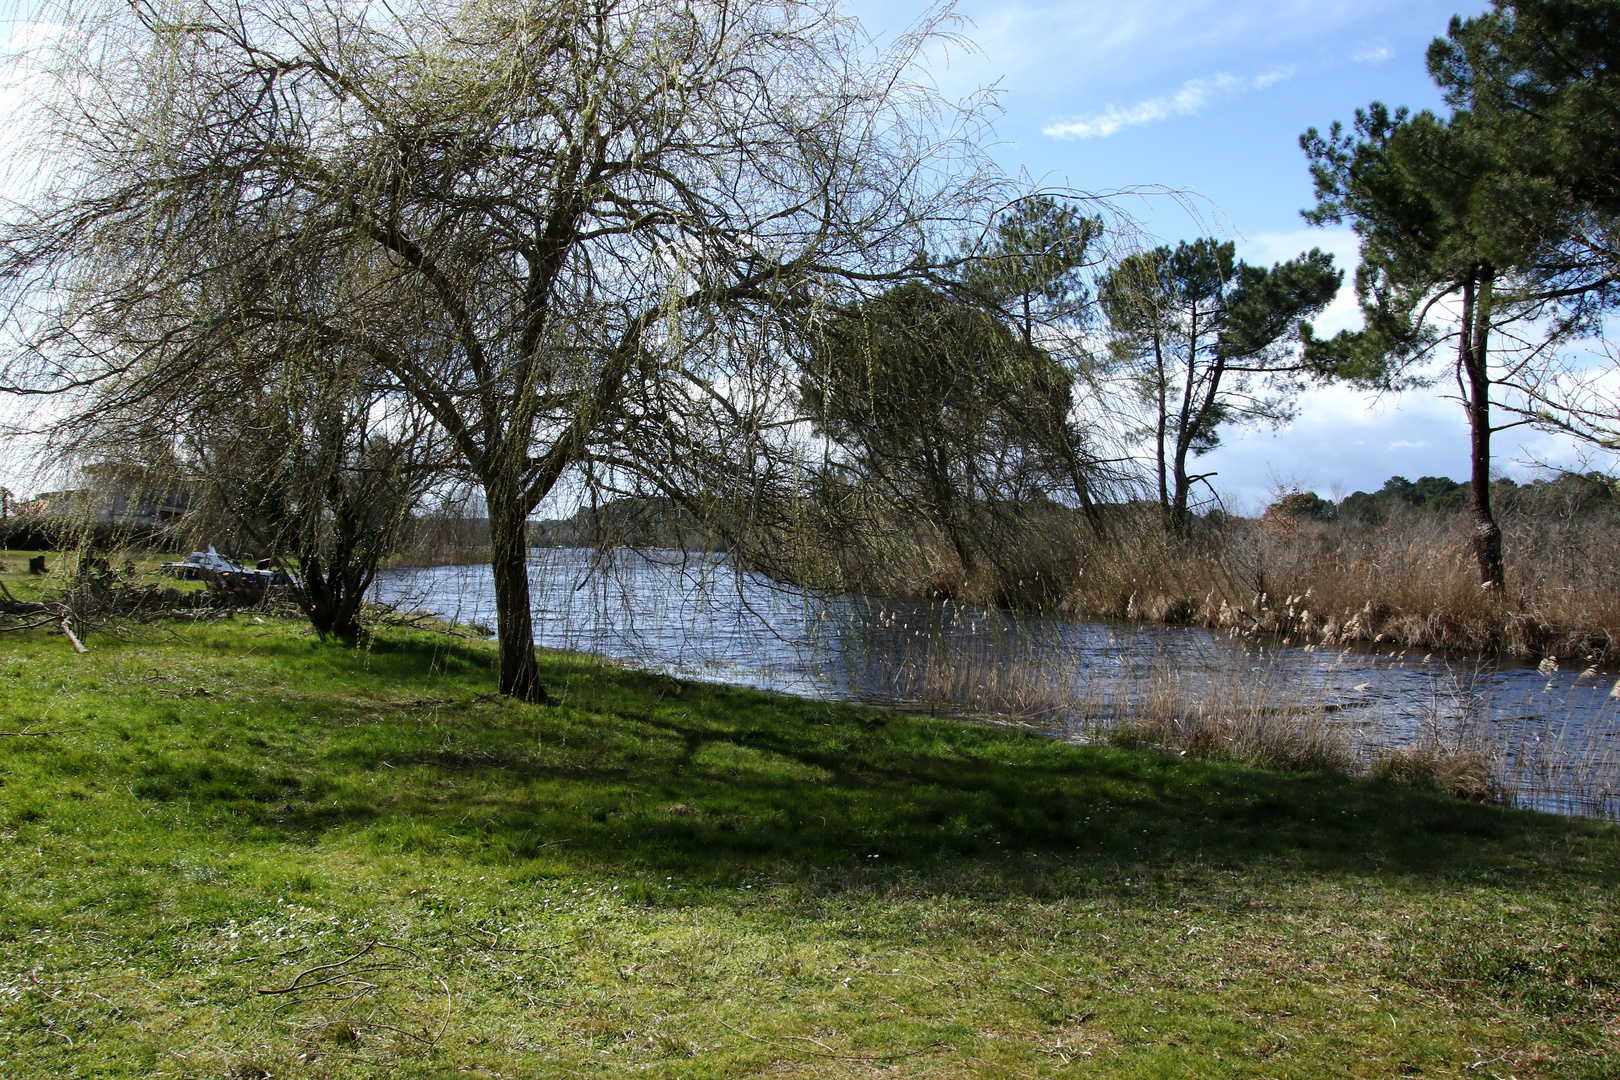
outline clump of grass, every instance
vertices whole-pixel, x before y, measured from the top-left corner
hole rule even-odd
[[[1126,695],[1127,709],[1102,719],[1102,736],[1117,745],[1160,747],[1202,757],[1238,760],[1262,767],[1300,771],[1352,772],[1356,762],[1347,728],[1331,724],[1324,703],[1284,702],[1269,678],[1228,671],[1186,676],[1156,664],[1145,685]]]
[[[1504,802],[1509,800],[1499,769],[1498,755],[1483,745],[1450,746],[1434,741],[1425,741],[1417,744],[1385,750],[1374,757],[1367,772],[1374,779],[1436,790],[1453,797],[1479,802]]]
[[[958,642],[943,644],[936,638],[918,636],[915,648],[882,663],[881,671],[868,671],[875,688],[886,696],[962,712],[1028,721],[1055,721],[1072,714],[1078,702],[1073,667],[1058,658],[1034,651],[1006,648],[1006,639],[987,634],[983,640],[965,646]]]

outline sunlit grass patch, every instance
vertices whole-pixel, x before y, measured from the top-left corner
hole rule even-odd
[[[547,1076],[584,1072],[688,1078],[745,1074],[1227,1076],[1486,1075],[1590,1075],[1610,1074],[1620,960],[1614,893],[1620,850],[1613,826],[1514,812],[1328,773],[1286,774],[1104,746],[1076,747],[993,727],[674,681],[560,653],[542,658],[554,706],[493,699],[490,647],[443,635],[387,631],[359,650],[317,642],[293,623],[237,621],[158,628],[75,655],[60,637],[13,637],[0,650],[0,1075]]]

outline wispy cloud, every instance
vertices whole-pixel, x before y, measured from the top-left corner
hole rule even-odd
[[[1287,65],[1248,80],[1220,72],[1212,78],[1189,80],[1173,92],[1146,99],[1130,105],[1111,105],[1104,111],[1057,122],[1044,128],[1043,133],[1050,137],[1067,140],[1107,137],[1127,128],[1200,112],[1214,100],[1267,88],[1290,78],[1297,73],[1298,65]]]
[[[1379,64],[1389,59],[1394,55],[1392,49],[1382,42],[1365,42],[1358,45],[1351,55],[1352,62],[1363,64]]]
[[[1299,64],[1289,64],[1257,77],[1252,82],[1252,88],[1256,90],[1262,90],[1291,78],[1299,72]]]

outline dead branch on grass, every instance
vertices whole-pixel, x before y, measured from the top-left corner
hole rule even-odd
[[[366,999],[377,1001],[380,1007],[396,1015],[406,1026],[380,1021],[373,1015],[354,1025],[357,1031],[361,1028],[393,1032],[430,1048],[439,1042],[447,1030],[453,1011],[453,996],[446,980],[432,969],[420,954],[406,947],[373,940],[343,959],[302,969],[286,986],[254,989],[258,995],[284,997],[286,1007],[319,1003],[348,1003]],[[420,1032],[411,1030],[408,1025],[418,1020],[380,1001],[380,995],[386,988],[386,977],[395,972],[424,971],[445,996],[445,1010],[435,1034],[424,1024],[419,1024]],[[374,958],[360,964],[381,950],[386,950],[398,955],[399,959]]]

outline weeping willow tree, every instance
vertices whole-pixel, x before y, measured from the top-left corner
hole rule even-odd
[[[450,450],[436,426],[411,401],[383,393],[365,380],[366,368],[355,371],[337,363],[321,365],[288,364],[272,377],[243,384],[240,396],[199,404],[182,415],[182,439],[200,486],[213,510],[233,524],[277,564],[292,566],[291,584],[302,609],[320,635],[352,639],[361,632],[361,608],[381,562],[393,553],[408,519],[432,488],[443,483],[450,471]]]
[[[250,550],[291,573],[286,580],[317,633],[351,639],[360,633],[360,610],[380,564],[394,552],[411,514],[431,491],[455,480],[455,458],[441,430],[415,404],[373,381],[378,372],[353,358],[280,353],[266,346],[246,359],[219,357],[207,383],[173,383],[131,404],[110,393],[93,395],[99,404],[57,426],[53,445],[58,456],[77,463],[88,478],[100,477],[147,504],[177,492],[182,510],[168,527],[173,536],[199,545],[220,538],[238,558]],[[104,511],[108,500],[103,494],[89,509]]]
[[[932,237],[976,216],[994,181],[976,147],[983,102],[946,103],[915,66],[946,25],[936,16],[882,48],[830,3],[783,0],[565,0],[375,6],[280,0],[109,0],[55,11],[61,31],[37,56],[40,147],[61,163],[55,183],[5,218],[0,288],[14,350],[0,380],[15,392],[94,395],[132,409],[165,385],[216,380],[221,356],[241,356],[235,342],[295,331],[327,354],[361,357],[438,427],[488,505],[502,693],[543,699],[533,648],[525,524],[539,502],[589,469],[658,473],[658,455],[677,445],[696,469],[716,453],[744,467],[783,413],[734,396],[779,391],[780,342],[819,306],[915,271]],[[694,417],[753,430],[732,437],[682,429]]]

